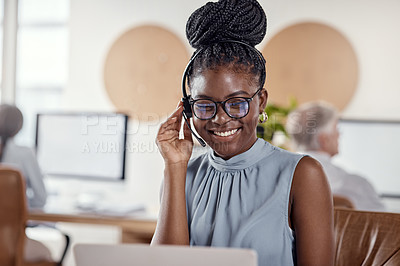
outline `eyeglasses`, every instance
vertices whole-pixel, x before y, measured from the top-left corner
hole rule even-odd
[[[218,102],[208,99],[198,99],[196,100],[190,99],[189,102],[191,104],[193,112],[196,117],[201,120],[205,120],[212,119],[216,115],[218,106],[216,104],[221,104],[224,111],[229,117],[238,119],[244,117],[248,114],[249,110],[249,104],[253,99],[261,90],[263,88],[259,88],[254,94],[254,95],[250,97],[233,97],[228,99],[224,101],[218,101]]]

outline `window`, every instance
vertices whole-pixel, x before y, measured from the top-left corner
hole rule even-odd
[[[62,94],[67,84],[68,72],[68,37],[69,0],[19,0],[18,11],[17,53],[16,64],[16,105],[20,108],[24,115],[24,125],[16,140],[19,144],[33,146],[34,142],[36,115],[39,112],[58,109],[61,104],[61,100]]]
[[[3,21],[4,15],[4,0],[0,0],[0,41],[1,39],[0,44],[0,89],[2,86],[2,64],[3,46],[3,31],[4,19]]]

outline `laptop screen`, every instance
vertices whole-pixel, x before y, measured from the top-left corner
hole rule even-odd
[[[37,115],[36,134],[36,147],[37,157],[43,173],[46,175],[58,176],[67,176],[85,178],[92,178],[114,180],[123,180],[125,177],[125,165],[127,121],[128,119],[127,115],[119,113],[43,113]]]
[[[152,246],[141,244],[87,244],[79,243],[75,245],[73,250],[76,264],[78,266],[107,266],[111,265],[126,266],[219,266],[257,266],[257,253],[253,250],[249,249],[206,247],[194,246],[160,245]]]

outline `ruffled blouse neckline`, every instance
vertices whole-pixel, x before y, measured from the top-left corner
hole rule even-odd
[[[247,168],[254,164],[264,156],[261,156],[261,152],[270,144],[258,138],[251,148],[246,151],[231,158],[227,160],[222,159],[224,158],[219,157],[215,154],[213,150],[210,151],[208,155],[212,166],[216,169],[220,171],[225,171],[243,169]]]

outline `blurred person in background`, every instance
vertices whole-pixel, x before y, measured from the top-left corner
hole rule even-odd
[[[27,147],[16,145],[13,140],[13,137],[21,130],[23,123],[23,116],[21,112],[16,106],[8,104],[0,104],[0,163],[15,168],[20,171],[25,178],[26,182],[26,187],[27,203],[30,209],[37,208],[43,208],[46,202],[47,194],[43,180],[43,177],[40,168],[33,150]],[[39,260],[44,260],[51,261],[51,254],[48,248],[38,241],[28,238],[26,238],[24,250],[24,256],[26,261],[33,262]]]
[[[339,153],[339,132],[337,127],[339,116],[338,111],[331,105],[325,102],[319,101],[306,103],[300,106],[289,114],[286,125],[287,131],[290,137],[295,150],[298,152],[310,155],[319,161],[322,165],[329,181],[333,195],[341,196],[350,200],[356,209],[371,211],[384,211],[385,208],[373,186],[366,178],[353,174],[347,172],[343,169],[332,163],[332,157]]]
[[[1,104],[0,107],[0,162],[16,168],[20,171],[25,178],[27,190],[26,192],[28,201],[29,208],[42,208],[46,202],[47,194],[43,180],[43,177],[33,150],[27,147],[16,145],[13,140],[13,137],[21,130],[23,123],[23,117],[21,111],[16,106],[7,104]]]

